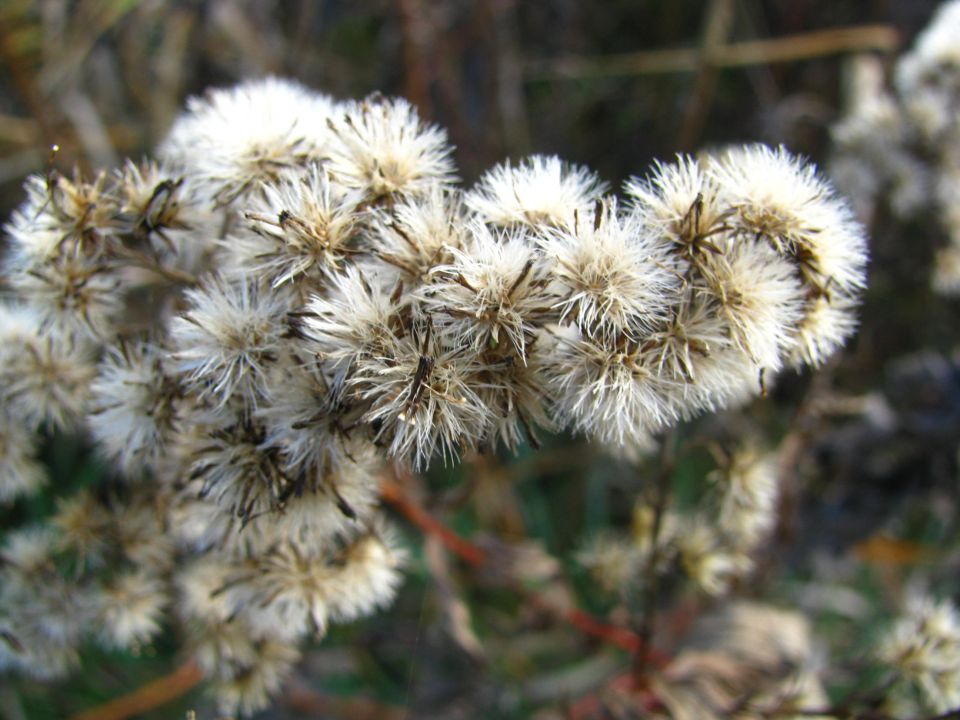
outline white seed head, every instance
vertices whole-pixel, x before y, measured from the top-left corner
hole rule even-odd
[[[393,335],[381,351],[365,355],[358,360],[354,374],[347,381],[347,386],[356,398],[370,404],[364,418],[375,430],[375,442],[384,444],[392,457],[410,461],[418,469],[426,466],[433,455],[439,451],[446,462],[456,457],[458,450],[473,447],[484,434],[491,414],[469,382],[476,370],[476,359],[461,348],[440,338],[428,319],[400,337]]]
[[[210,397],[222,408],[233,398],[241,398],[255,408],[261,397],[268,368],[278,355],[290,301],[285,293],[269,289],[257,280],[244,277],[230,283],[217,275],[200,287],[186,292],[189,309],[172,321],[170,330],[173,363],[185,384],[203,397]]]
[[[146,471],[154,471],[165,452],[176,417],[176,406],[181,391],[163,367],[164,350],[151,342],[136,342],[109,349],[98,370],[98,376],[92,386],[91,410],[86,423],[103,452],[117,463],[130,478],[137,478]]]
[[[36,440],[35,433],[19,419],[15,418],[4,411],[0,413],[0,505],[11,503],[17,498],[34,494],[47,482],[46,471],[36,458]]]
[[[333,112],[334,102],[326,96],[313,92],[295,82],[269,77],[243,83],[235,87],[208,91],[204,96],[192,97],[187,102],[187,109],[176,121],[157,151],[161,159],[190,175],[217,205],[229,205],[260,190],[261,185],[274,179],[282,172],[325,157],[329,138],[326,122]]]
[[[937,601],[929,597],[916,596],[909,599],[906,610],[886,634],[877,649],[878,658],[891,665],[903,679],[917,686],[933,711],[940,713],[956,708],[960,703],[960,615],[949,601]]]
[[[781,255],[796,262],[802,271],[805,282],[824,292],[854,293],[864,286],[867,254],[864,232],[849,207],[817,173],[815,167],[791,155],[783,148],[773,149],[763,144],[734,148],[711,160],[709,171],[720,188],[723,200],[733,209],[730,221],[735,230],[748,236],[766,240]]]
[[[162,614],[168,599],[161,580],[141,570],[133,570],[118,575],[102,586],[95,596],[97,618],[101,637],[108,647],[122,649],[132,649],[151,639],[160,632]]]
[[[388,212],[379,211],[374,215],[369,240],[377,258],[395,268],[404,282],[412,288],[420,284],[433,268],[450,263],[452,259],[451,250],[463,247],[467,238],[466,221],[459,192],[438,186],[427,195],[405,198]]]
[[[378,202],[388,198],[429,195],[437,187],[451,185],[455,179],[455,169],[450,156],[451,151],[445,131],[435,126],[425,124],[410,103],[400,98],[373,97],[364,101],[344,103],[333,116],[329,124],[332,137],[329,169],[336,183],[359,192],[369,202]]]
[[[508,161],[497,166],[483,175],[472,190],[465,195],[465,204],[486,223],[502,226],[516,225],[569,227],[573,222],[573,210],[588,208],[604,194],[606,186],[597,175],[585,167],[567,164],[555,156],[534,155],[523,160],[515,166]]]
[[[507,346],[520,362],[525,362],[527,344],[534,336],[536,328],[550,317],[552,299],[546,292],[548,267],[539,252],[525,236],[519,233],[495,234],[484,225],[473,222],[466,246],[461,249],[451,249],[452,263],[434,268],[431,281],[418,292],[425,312],[431,314],[442,331],[451,335],[456,345],[470,346],[475,352]]]
[[[668,269],[669,261],[662,245],[645,233],[637,212],[618,213],[616,199],[608,198],[582,214],[578,213],[572,227],[546,230],[541,249],[552,262],[550,269],[555,281],[551,289],[560,298],[556,303],[562,323],[573,323],[587,336],[615,338],[620,335],[637,339],[667,317],[675,300],[680,278]]]
[[[245,215],[252,231],[226,238],[221,244],[237,264],[236,273],[252,273],[267,280],[275,287],[292,282],[309,281],[322,284],[330,277],[335,277],[343,265],[357,250],[355,242],[362,216],[359,204],[362,199],[358,193],[347,192],[332,183],[328,172],[324,166],[312,163],[306,171],[281,175],[277,182],[264,186],[262,193],[244,206]]]

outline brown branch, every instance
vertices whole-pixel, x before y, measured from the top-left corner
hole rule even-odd
[[[797,61],[845,53],[871,51],[891,52],[900,45],[900,37],[896,30],[889,25],[865,25],[845,28],[835,28],[775,38],[732,43],[714,48],[710,56],[710,66],[717,68],[739,67]],[[645,51],[596,57],[570,57],[553,60],[536,59],[527,61],[525,74],[526,80],[565,79],[687,72],[697,72],[703,63],[700,47]]]
[[[675,459],[675,448],[677,441],[677,431],[673,430],[664,439],[661,449],[660,466],[656,483],[653,489],[654,493],[653,504],[654,516],[650,534],[650,552],[644,570],[644,592],[642,614],[638,636],[639,646],[634,655],[634,677],[641,686],[651,662],[657,659],[652,655],[652,641],[657,605],[660,593],[659,581],[660,577],[659,566],[661,559],[661,551],[660,536],[669,499],[670,482],[672,478]]]
[[[486,559],[486,553],[480,548],[461,537],[454,531],[432,516],[424,509],[407,498],[401,486],[393,479],[384,479],[381,484],[381,494],[384,500],[390,504],[413,524],[426,534],[432,535],[438,538],[447,549],[469,564],[476,567],[482,565]]]
[[[400,484],[392,478],[384,478],[381,483],[382,498],[414,525],[424,533],[435,537],[450,551],[472,566],[479,567],[487,561],[487,553],[432,516],[429,512],[408,498]],[[644,649],[641,638],[630,629],[606,623],[577,608],[560,611],[542,595],[516,584],[514,590],[523,595],[532,606],[555,614],[586,635],[600,639],[633,653],[638,653]],[[659,665],[665,665],[669,658],[666,654],[651,647],[644,651],[645,658]]]
[[[182,696],[199,684],[203,677],[201,670],[193,661],[188,661],[170,674],[148,683],[127,694],[96,707],[72,716],[69,720],[125,720],[161,706]]]

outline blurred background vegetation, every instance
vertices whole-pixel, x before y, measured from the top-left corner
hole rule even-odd
[[[592,167],[615,188],[658,158],[733,142],[765,141],[825,162],[830,154],[830,125],[843,113],[845,62],[866,51],[891,61],[927,22],[937,4],[932,0],[609,0],[601,3],[570,0],[289,0],[1,0],[0,19],[0,218],[21,202],[23,176],[46,168],[51,144],[60,145],[56,167],[102,168],[149,153],[190,95],[267,73],[288,77],[343,99],[378,91],[411,99],[425,118],[448,129],[465,184],[503,158],[546,152]],[[933,250],[941,242],[937,226],[892,227],[880,209],[872,225],[872,261],[861,330],[843,357],[815,375],[785,375],[765,398],[743,410],[708,417],[682,428],[671,483],[679,506],[694,504],[712,464],[703,439],[728,441],[747,432],[780,449],[785,492],[777,534],[754,579],[737,593],[802,608],[814,616],[837,657],[857,657],[873,619],[890,616],[890,601],[915,574],[949,591],[957,568],[956,453],[960,429],[960,370],[954,358],[956,302],[931,295],[928,279]],[[408,579],[394,608],[366,622],[335,630],[303,661],[297,679],[266,717],[402,718],[530,717],[542,705],[569,706],[616,674],[625,656],[524,602],[501,576],[511,563],[544,596],[630,625],[631,608],[599,595],[572,557],[587,536],[629,523],[632,503],[658,471],[656,455],[638,468],[564,436],[514,457],[483,457],[453,468],[439,468],[423,479],[424,503],[455,530],[488,548],[488,560],[480,571],[464,567],[401,520],[414,554]],[[60,718],[91,708],[174,671],[179,661],[174,633],[134,657],[91,650],[75,678],[51,685],[0,676],[0,718]],[[49,495],[0,511],[4,529],[49,513],[55,496],[98,481],[103,471],[80,440],[50,437],[46,454],[54,478]],[[194,708],[202,719],[216,713],[198,688],[142,716],[174,719]],[[670,644],[702,610],[702,601],[685,597],[656,633]],[[816,600],[810,588],[840,585],[851,595]],[[837,694],[860,681],[856,669],[832,678]]]

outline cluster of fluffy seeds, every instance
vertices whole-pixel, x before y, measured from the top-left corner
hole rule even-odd
[[[949,601],[938,601],[926,596],[914,596],[908,600],[906,609],[884,636],[876,651],[879,659],[894,669],[901,680],[918,688],[927,707],[935,713],[945,713],[960,706],[960,615]]]
[[[958,112],[960,101],[960,0],[951,0],[942,4],[928,27],[919,36],[913,49],[897,60],[892,90],[884,85],[884,69],[876,58],[859,58],[850,82],[850,106],[845,117],[832,129],[835,146],[831,174],[845,194],[851,198],[862,217],[870,217],[878,200],[886,202],[898,218],[906,220],[934,209],[945,234],[934,265],[932,283],[935,290],[952,296],[960,292],[960,122]]]
[[[607,590],[616,592],[631,591],[650,578],[647,573],[651,569],[658,574],[684,578],[695,588],[706,595],[719,596],[727,592],[734,581],[747,575],[753,568],[753,558],[772,531],[776,518],[776,505],[779,493],[774,456],[760,452],[752,447],[744,447],[727,456],[722,454],[718,468],[707,477],[711,487],[697,507],[681,514],[668,507],[656,521],[657,510],[648,502],[641,500],[635,505],[629,533],[607,534],[591,539],[579,555],[579,560]]]
[[[469,192],[459,189],[445,132],[422,122],[407,101],[373,96],[361,102],[337,102],[289,82],[269,78],[191,99],[154,161],[87,178],[50,172],[27,180],[27,199],[5,226],[10,245],[2,270],[13,295],[0,311],[0,501],[31,492],[43,482],[32,431],[88,433],[123,480],[110,494],[83,496],[86,513],[61,511],[57,532],[13,539],[0,609],[4,661],[41,671],[68,666],[90,612],[99,613],[107,644],[128,646],[151,638],[166,607],[186,626],[198,663],[209,675],[227,712],[260,708],[294,666],[299,641],[382,607],[394,597],[402,555],[378,513],[379,477],[384,459],[422,469],[438,457],[450,462],[465,451],[535,442],[538,432],[567,427],[600,441],[635,447],[673,423],[759,395],[766,379],[782,368],[824,362],[851,334],[866,261],[865,238],[847,206],[808,164],[783,150],[751,145],[704,158],[682,157],[630,182],[621,201],[590,170],[539,156],[493,168]],[[732,460],[728,493],[715,528],[669,534],[684,565],[706,590],[716,592],[743,567],[742,555],[766,530],[773,491],[747,460]],[[165,550],[137,563],[111,537],[135,531],[123,518],[130,506],[154,508],[154,521],[135,530]],[[57,553],[71,554],[85,570],[61,590],[35,567],[55,575]],[[47,628],[46,601],[77,603],[77,626]],[[96,570],[129,563],[95,588]]]

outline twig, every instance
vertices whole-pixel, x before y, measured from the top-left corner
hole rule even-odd
[[[659,575],[658,567],[661,557],[660,544],[659,540],[669,496],[670,482],[673,472],[675,447],[677,440],[677,433],[674,429],[664,438],[661,450],[660,467],[654,491],[654,516],[650,534],[650,552],[644,572],[644,597],[639,632],[640,645],[634,656],[634,677],[640,686],[653,657],[650,652],[659,590]]]
[[[486,561],[486,552],[459,536],[456,532],[439,521],[418,505],[407,499],[399,483],[391,479],[384,479],[381,484],[381,494],[384,500],[393,506],[412,523],[425,533],[436,536],[445,546],[450,551],[472,566],[480,566]]]
[[[417,504],[407,498],[400,484],[394,479],[386,478],[381,481],[381,494],[383,499],[423,532],[435,537],[450,551],[472,566],[478,567],[486,562],[487,556],[483,550],[462,537]],[[600,621],[578,608],[557,611],[555,605],[539,594],[516,583],[514,590],[525,597],[532,606],[554,613],[585,634],[603,640],[635,654],[643,650],[642,639],[631,630]],[[662,665],[668,661],[667,655],[653,648],[647,648],[643,655],[650,661]]]
[[[718,69],[713,60],[715,53],[725,45],[729,36],[733,17],[733,0],[712,0],[709,7],[701,47],[701,65],[696,76],[693,89],[688,100],[678,138],[678,149],[683,150],[692,149],[701,133],[706,121],[708,109],[713,97]]]
[[[125,720],[161,706],[182,696],[199,684],[203,676],[199,667],[190,660],[170,674],[148,683],[127,694],[96,707],[72,716],[69,720]]]
[[[891,52],[900,45],[899,35],[893,27],[886,25],[866,25],[846,28],[836,28],[769,39],[739,42],[717,47],[711,56],[711,65],[716,68],[760,65],[809,59],[843,53],[873,51]],[[571,57],[552,60],[536,59],[526,61],[525,80],[566,79],[686,72],[696,72],[701,66],[701,53],[699,48],[673,48],[595,57]]]

